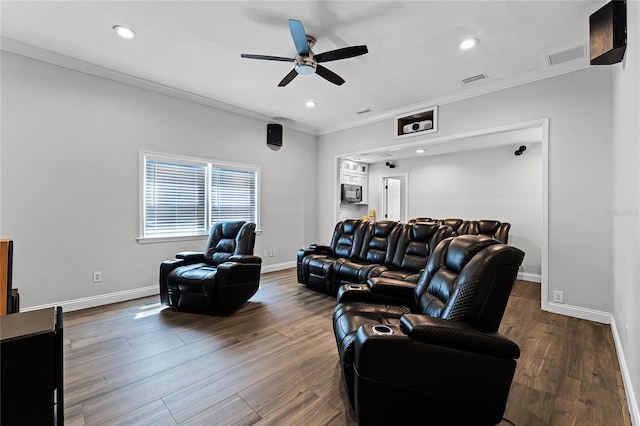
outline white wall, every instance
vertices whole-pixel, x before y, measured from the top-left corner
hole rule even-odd
[[[459,218],[468,220],[491,219],[512,223],[508,242],[526,253],[520,272],[536,275],[538,279],[541,273],[542,196],[541,155],[541,143],[529,144],[527,150],[520,156],[513,155],[517,146],[511,146],[443,155],[422,157],[396,161],[395,171],[408,174],[408,217]],[[369,167],[371,182],[378,183],[381,175],[388,174],[389,170],[382,162]],[[370,201],[372,206],[380,206],[380,187],[370,187]]]
[[[261,165],[262,235],[257,237],[255,253],[260,256],[264,249],[276,249],[279,256],[264,259],[263,268],[282,263],[294,265],[297,249],[315,240],[316,202],[316,137],[285,128],[282,149],[274,152],[266,146],[266,123],[217,110],[16,55],[3,52],[2,57],[1,235],[14,240],[14,286],[20,289],[22,309],[84,298],[98,297],[93,303],[99,303],[100,295],[122,292],[134,294],[136,289],[157,286],[159,263],[182,250],[202,251],[207,240],[141,244],[135,240],[139,235],[139,150],[146,150],[226,161]],[[102,271],[103,283],[92,284],[92,271]]]
[[[591,67],[585,70],[567,74],[449,104],[439,106],[439,131],[427,137],[440,137],[542,119],[550,117],[549,161],[549,290],[563,290],[565,305],[604,315],[612,311],[611,223],[603,213],[611,206],[611,71],[610,67]],[[332,175],[335,155],[393,145],[393,119],[325,135],[320,136],[318,170],[319,175]],[[330,182],[319,180],[319,206],[328,206],[319,210],[318,237],[329,239],[334,225],[331,204],[334,188]]]
[[[612,206],[608,216],[612,224],[613,246],[613,317],[619,345],[618,349],[622,354],[622,369],[630,405],[635,424],[640,425],[640,414],[638,410],[640,403],[640,315],[638,307],[640,298],[640,119],[640,2],[627,2],[628,22],[628,45],[623,62],[613,66],[613,171]]]

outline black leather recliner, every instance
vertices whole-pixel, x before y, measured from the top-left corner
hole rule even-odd
[[[376,277],[380,277],[396,279],[416,283],[420,273],[426,265],[428,259],[439,243],[444,239],[455,235],[453,229],[449,226],[444,226],[434,223],[412,222],[414,223],[399,224],[400,228],[394,254],[391,262],[381,267],[374,268],[369,274],[369,278]]]
[[[182,252],[177,254],[175,259],[161,262],[159,279],[161,303],[185,311],[214,314],[228,314],[236,310],[257,292],[259,286],[262,258],[253,255],[255,240],[255,223],[242,221],[216,222],[212,227],[205,252]]]
[[[334,268],[333,286],[337,290],[342,285],[348,283],[358,283],[365,282],[374,268],[385,268],[384,264],[391,264],[394,256],[399,234],[402,226],[399,222],[393,221],[378,221],[376,222],[365,222],[364,234],[360,248],[359,253],[355,254],[349,258],[341,258],[336,261]]]
[[[359,253],[363,239],[360,234],[364,232],[367,223],[357,219],[347,219],[336,224],[329,246],[317,244],[312,245],[299,251],[297,257],[297,278],[299,282],[317,291],[335,295],[338,289],[333,285],[334,263],[341,258],[349,258]]]
[[[524,256],[522,251],[489,237],[478,235],[464,235],[445,239],[436,247],[416,285],[403,281],[381,278],[370,278],[366,285],[344,285],[338,292],[338,304],[334,310],[333,325],[344,378],[359,424],[397,424],[405,422],[416,424],[491,425],[501,422],[520,351],[516,343],[497,333],[511,290]]]

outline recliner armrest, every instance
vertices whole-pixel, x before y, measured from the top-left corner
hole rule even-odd
[[[188,263],[194,263],[205,262],[204,253],[200,252],[181,252],[176,254],[176,258],[179,259],[183,259]]]
[[[413,304],[413,295],[417,284],[410,282],[386,278],[375,277],[368,280],[366,284],[345,284],[340,287],[337,294],[337,303],[344,303],[355,302],[393,305],[398,305],[409,306]]]
[[[517,344],[499,333],[490,333],[482,332],[467,324],[459,321],[454,321],[417,314],[406,314],[400,320],[401,328],[411,339],[425,343],[457,349],[501,358],[516,359],[520,357],[520,349]]]
[[[367,284],[372,292],[397,299],[409,301],[413,297],[417,283],[409,282],[395,279],[376,277],[368,280]]]
[[[326,254],[331,254],[332,252],[331,248],[329,246],[318,244],[310,244],[308,249],[317,253]]]
[[[241,284],[249,282],[259,282],[262,260],[259,256],[233,256],[231,257],[244,258],[239,261],[231,259],[218,265],[216,275],[216,281],[219,286],[224,286]]]
[[[230,257],[227,261],[228,262],[247,263],[256,263],[261,264],[262,260],[261,257],[257,256],[249,255],[235,255]]]
[[[167,278],[170,272],[177,268],[186,264],[185,259],[173,259],[171,260],[167,260],[162,262],[160,266],[159,277],[159,283],[161,303],[164,305],[169,305],[169,298],[167,284]]]

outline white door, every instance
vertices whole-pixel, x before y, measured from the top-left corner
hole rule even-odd
[[[401,183],[400,179],[389,177],[391,178],[384,178],[384,200],[383,205],[384,209],[382,219],[387,220],[400,221],[401,199]]]

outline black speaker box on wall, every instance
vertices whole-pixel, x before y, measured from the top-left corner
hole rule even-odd
[[[270,123],[267,126],[267,144],[271,149],[276,150],[281,149],[282,145],[283,125]]]
[[[589,19],[590,41],[590,65],[611,65],[622,61],[626,48],[626,1],[618,0],[612,0],[601,8],[592,14]]]

